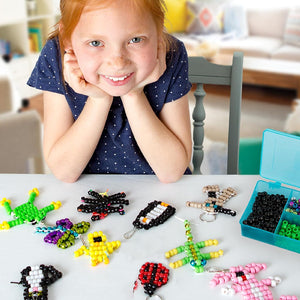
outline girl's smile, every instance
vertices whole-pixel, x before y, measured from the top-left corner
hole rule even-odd
[[[129,74],[121,76],[116,76],[100,75],[100,76],[104,77],[104,81],[105,80],[110,84],[114,86],[119,86],[127,84],[130,79],[132,78],[133,74],[134,73],[129,73]]]

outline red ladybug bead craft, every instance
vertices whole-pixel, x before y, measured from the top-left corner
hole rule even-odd
[[[138,280],[139,280],[143,286],[144,288],[144,292],[151,297],[154,295],[156,289],[164,285],[168,282],[169,270],[160,263],[145,262],[147,263],[143,264],[139,271],[138,279],[135,282],[134,287],[134,291],[137,289],[138,285]],[[160,299],[158,296],[156,297]]]

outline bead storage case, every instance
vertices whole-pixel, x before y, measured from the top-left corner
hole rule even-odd
[[[249,202],[240,220],[241,230],[242,235],[263,242],[296,252],[300,254],[300,212],[293,212],[289,209],[291,201],[300,199],[300,137],[269,129],[266,129],[263,134],[262,148],[260,168],[260,176],[263,178],[257,182]],[[282,195],[286,198],[284,206],[275,225],[275,230],[273,232],[246,224],[255,208],[256,204],[255,202],[258,195],[265,192],[271,195]],[[282,225],[284,228],[287,224],[294,225],[289,229],[293,234],[293,238],[282,234]],[[269,201],[270,211],[274,204],[272,200]]]

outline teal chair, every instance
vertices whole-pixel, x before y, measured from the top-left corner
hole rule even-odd
[[[189,57],[189,79],[191,83],[196,84],[196,89],[194,93],[196,101],[192,116],[193,120],[193,156],[192,160],[193,166],[193,174],[201,174],[200,168],[202,163],[204,154],[203,149],[204,129],[205,111],[203,103],[203,99],[206,94],[203,87],[204,84],[221,85],[226,85],[230,86],[229,126],[228,135],[227,171],[227,174],[238,174],[239,143],[240,121],[241,102],[242,92],[243,58],[243,52],[236,52],[233,54],[232,65],[218,65],[210,62],[202,57]]]

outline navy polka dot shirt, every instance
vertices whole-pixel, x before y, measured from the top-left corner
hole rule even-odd
[[[121,98],[115,96],[101,137],[94,153],[86,167],[84,173],[99,174],[155,174],[141,152],[135,140],[125,113]],[[77,93],[69,86],[63,83],[62,74],[62,66],[58,39],[55,38],[47,41],[27,83],[28,85],[38,89],[58,93],[64,95],[73,114],[74,120],[78,118],[87,100],[87,96]],[[151,106],[157,116],[160,112],[164,104],[178,99],[187,94],[191,87],[188,77],[188,63],[187,54],[183,43],[174,38],[176,47],[168,53],[166,58],[167,68],[165,72],[158,81],[145,86],[144,91]],[[83,145],[89,141],[83,141]],[[191,173],[188,169],[185,173]]]

